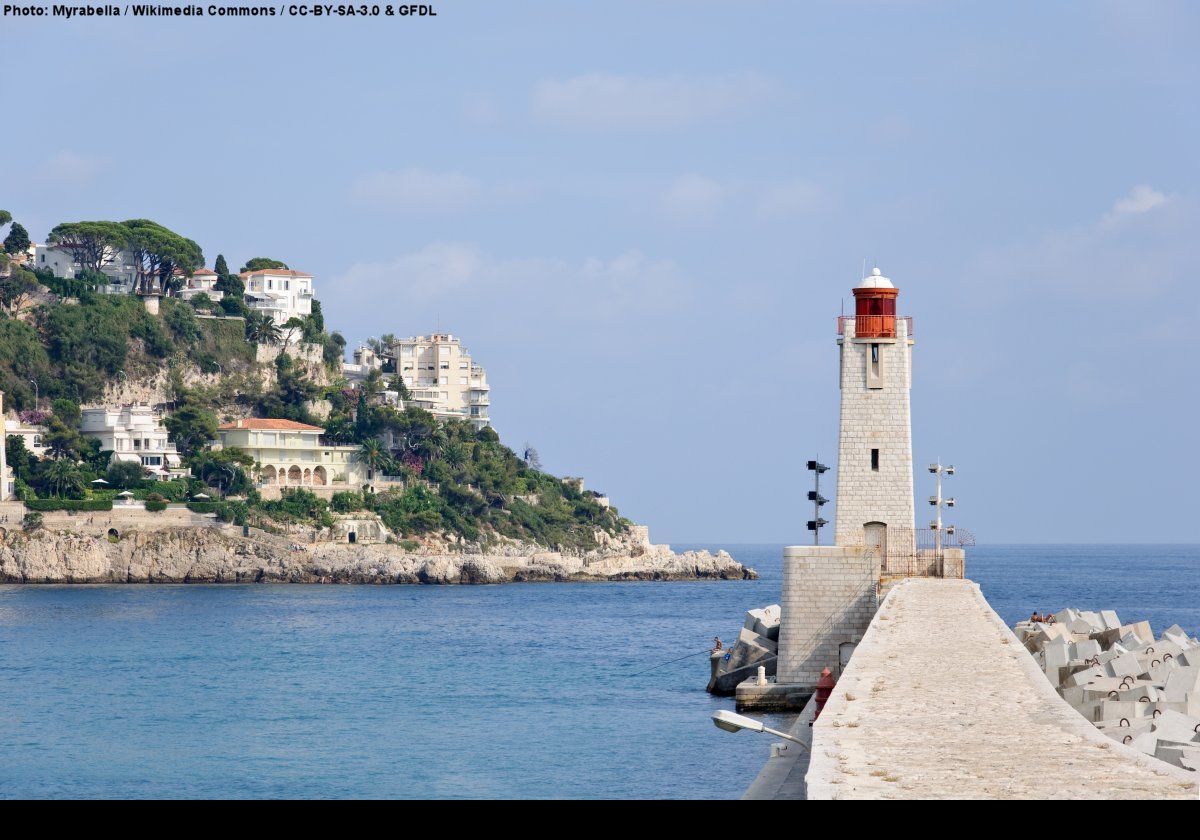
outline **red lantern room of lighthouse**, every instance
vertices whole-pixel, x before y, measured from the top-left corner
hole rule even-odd
[[[856,309],[854,330],[856,338],[896,338],[896,300],[899,292],[886,277],[882,276],[879,268],[874,268],[870,276],[864,279],[859,287],[853,289]]]

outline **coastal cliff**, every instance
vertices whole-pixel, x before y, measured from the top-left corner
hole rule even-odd
[[[304,583],[438,584],[552,581],[754,579],[757,573],[736,562],[725,552],[673,552],[666,546],[615,543],[589,552],[550,552],[539,546],[509,544],[485,554],[450,553],[438,554],[408,552],[396,544],[354,545],[327,542],[304,545],[301,550],[286,539],[256,532],[249,538],[232,529],[184,527],[127,532],[115,541],[104,535],[62,531],[9,532],[0,543],[0,583],[246,583],[259,582]]]

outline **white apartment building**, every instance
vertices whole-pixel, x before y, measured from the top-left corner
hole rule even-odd
[[[140,463],[149,477],[164,480],[188,475],[189,471],[182,465],[180,456],[174,444],[168,438],[168,432],[161,424],[161,414],[145,403],[136,403],[115,407],[95,407],[82,409],[80,432],[83,436],[99,440],[101,451],[113,451],[112,460]]]
[[[477,429],[489,426],[490,391],[484,368],[474,363],[468,350],[452,334],[438,334],[399,339],[391,349],[396,371],[413,395],[407,404],[427,410],[440,418],[454,418],[468,421]]]
[[[246,303],[251,310],[269,314],[280,327],[293,317],[301,318],[312,314],[313,278],[308,273],[283,269],[264,269],[259,271],[244,272],[239,275],[245,286]]]
[[[206,268],[200,268],[194,272],[191,278],[183,276],[181,271],[176,270],[176,274],[181,277],[184,284],[177,295],[184,300],[190,300],[200,294],[204,294],[212,301],[219,301],[224,297],[224,292],[215,289],[215,285],[218,279],[216,272]]]
[[[123,251],[109,253],[110,260],[101,266],[101,272],[109,278],[109,285],[100,288],[102,292],[117,294],[126,294],[132,291],[136,282],[140,266],[130,253]],[[82,270],[82,266],[75,261],[70,251],[58,245],[35,245],[32,267],[38,269],[49,269],[56,277],[72,279]]]

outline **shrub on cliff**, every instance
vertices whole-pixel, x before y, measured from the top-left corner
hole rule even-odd
[[[153,512],[155,513],[164,511],[167,507],[167,503],[164,501],[146,500],[145,505],[146,512]]]

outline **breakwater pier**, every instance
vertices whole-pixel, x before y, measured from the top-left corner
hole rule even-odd
[[[1032,657],[969,580],[913,579],[897,583],[880,606],[812,731],[812,752],[806,777],[808,799],[943,798],[1197,799],[1200,795],[1196,773],[1167,765],[1106,737],[1058,696]]]

